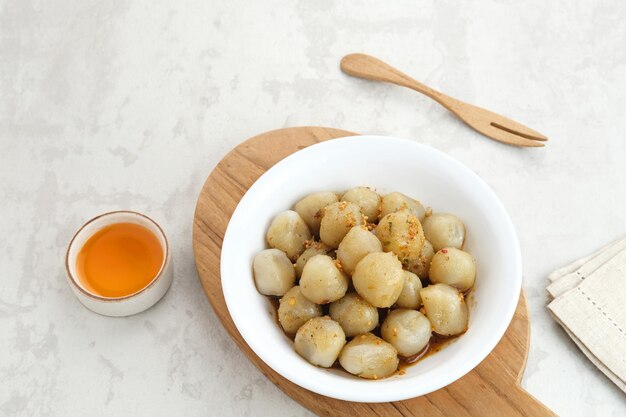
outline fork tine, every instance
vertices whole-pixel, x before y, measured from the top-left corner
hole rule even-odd
[[[486,109],[445,96],[445,100],[441,102],[446,108],[452,112],[464,122],[477,131],[495,140],[515,146],[526,147],[543,147],[548,138],[541,134],[519,123]]]
[[[514,133],[512,133],[507,130],[496,127],[492,125],[489,125],[481,127],[480,132],[485,135],[495,140],[511,145],[522,147],[542,147],[546,144],[542,141],[526,138]]]
[[[515,121],[505,117],[489,111],[490,115],[491,125],[495,127],[506,131],[524,138],[541,141],[546,141],[549,139],[547,137],[534,130]]]

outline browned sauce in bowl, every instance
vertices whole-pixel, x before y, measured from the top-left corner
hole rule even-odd
[[[398,369],[394,375],[404,375],[407,368],[440,351],[451,343],[458,339],[462,334],[454,336],[443,336],[433,333],[426,347],[420,352],[409,357],[398,355],[399,361]],[[275,321],[281,330],[283,329],[278,319],[278,310],[280,297],[268,297],[273,307],[272,312]],[[392,309],[388,308],[379,308],[379,322],[383,323],[388,313]],[[379,324],[371,333],[382,338]],[[322,306],[323,315],[329,315],[329,303]],[[296,334],[289,334],[283,331],[283,332],[290,340],[294,340]],[[332,367],[344,371],[337,360]],[[469,291],[467,297],[473,292]],[[347,338],[348,341],[353,338]]]

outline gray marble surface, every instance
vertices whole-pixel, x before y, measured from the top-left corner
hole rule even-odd
[[[223,330],[201,291],[192,256],[191,229],[195,199],[205,178],[228,150],[252,135],[284,126],[325,125],[354,131],[407,137],[444,151],[471,167],[495,189],[507,208],[518,230],[524,257],[524,282],[532,320],[531,352],[522,386],[562,416],[624,416],[626,398],[585,358],[546,313],[546,273],[626,233],[626,3],[617,1],[436,1],[362,2],[302,1],[191,1],[185,2],[65,0],[1,0],[0,5],[0,327],[0,416],[134,415],[139,416],[300,416],[311,415],[272,385],[244,357]],[[65,282],[62,257],[75,229],[92,216],[113,209],[131,209],[148,213],[163,224],[174,246],[175,280],[164,300],[146,312],[123,319],[104,318],[82,308]],[[515,149],[481,138],[426,98],[406,90],[348,78],[338,71],[338,61],[344,54],[359,51],[377,55],[449,94],[511,116],[551,137],[546,149]]]

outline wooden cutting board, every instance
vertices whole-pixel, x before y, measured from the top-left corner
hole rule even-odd
[[[216,314],[237,345],[268,378],[288,395],[313,412],[321,416],[399,417],[403,416],[424,417],[504,416],[508,417],[529,416],[555,416],[552,412],[521,388],[519,384],[525,367],[529,346],[529,320],[525,297],[521,295],[514,317],[502,340],[484,361],[468,374],[451,385],[425,396],[392,403],[356,403],[337,400],[322,396],[297,386],[276,373],[257,357],[245,342],[237,330],[229,314],[223,297],[220,276],[220,254],[223,237],[229,220],[236,206],[246,191],[265,171],[287,156],[310,145],[335,138],[356,135],[347,131],[318,127],[297,127],[271,131],[252,138],[236,147],[220,162],[207,179],[198,198],[193,227],[193,244],[197,270],[205,292]]]

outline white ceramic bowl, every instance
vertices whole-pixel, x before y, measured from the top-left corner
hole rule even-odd
[[[68,283],[80,302],[89,309],[102,315],[118,317],[127,316],[141,312],[151,307],[162,298],[169,288],[173,278],[169,245],[165,234],[160,226],[155,221],[144,215],[133,211],[116,211],[100,215],[90,220],[79,229],[70,242],[66,255],[66,274]],[[104,227],[116,223],[134,223],[145,227],[155,235],[160,242],[164,255],[164,260],[158,273],[146,287],[132,294],[121,297],[104,297],[91,292],[83,286],[78,276],[76,265],[76,258],[81,249],[90,237]]]
[[[426,394],[454,382],[478,365],[496,345],[508,327],[518,301],[522,277],[521,256],[517,236],[511,221],[502,204],[487,184],[468,168],[440,151],[406,140],[376,136],[358,136],[327,141],[304,149],[286,158],[267,171],[245,194],[232,216],[224,238],[221,256],[221,280],[228,309],[241,335],[256,354],[274,370],[297,385],[323,395],[343,400],[362,402],[382,402],[402,400]],[[308,363],[296,353],[291,340],[285,336],[276,321],[270,302],[256,290],[251,267],[254,255],[266,247],[265,234],[272,218],[280,212],[290,208],[301,198],[314,191],[331,190],[341,191],[359,185],[373,186],[381,194],[398,191],[418,199],[435,210],[453,213],[463,219],[467,228],[466,249],[477,259],[477,276],[473,301],[470,305],[470,325],[466,333],[441,351],[406,369],[406,374],[375,381],[360,379],[341,370],[319,368]]]

